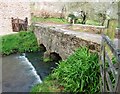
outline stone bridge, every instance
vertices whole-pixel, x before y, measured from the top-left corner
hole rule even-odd
[[[89,47],[90,50],[95,51],[100,51],[101,37],[100,35],[96,34],[91,34],[83,32],[78,32],[70,30],[68,30],[61,28],[64,26],[60,25],[52,26],[40,24],[34,24],[35,28],[34,27],[34,32],[37,38],[38,43],[39,45],[43,44],[47,51],[46,52],[47,54],[54,53],[59,54],[59,55],[63,60],[67,58],[70,55],[78,48],[82,46],[86,46]]]

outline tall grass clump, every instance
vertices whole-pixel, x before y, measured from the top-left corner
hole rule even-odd
[[[99,92],[99,83],[100,77],[99,77],[100,75],[98,61],[98,55],[94,53],[90,53],[87,48],[79,48],[77,51],[66,60],[61,62],[58,64],[58,68],[55,69],[53,74],[53,78],[57,80],[59,81],[57,82],[59,82],[61,86],[63,86],[65,91],[70,92],[83,92],[92,94],[93,93]]]
[[[29,31],[25,32],[26,31],[22,31],[16,34],[14,34],[2,36],[2,50],[1,51],[2,55],[7,55],[18,52],[22,53],[23,52],[32,52],[37,51],[39,47],[38,48],[37,40],[33,32]]]
[[[43,81],[43,83],[39,84],[32,89],[31,92],[64,92],[74,92],[72,93],[84,92],[86,94],[94,94],[100,92],[100,87],[99,83],[100,77],[99,66],[98,61],[98,57],[97,53],[90,53],[88,49],[84,47],[80,48],[75,52],[75,53],[70,56],[64,61],[60,61],[58,65],[58,67],[53,70],[53,73],[48,76],[49,79]]]

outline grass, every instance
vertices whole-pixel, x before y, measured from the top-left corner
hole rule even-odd
[[[50,75],[46,78],[45,78],[44,82],[41,84],[37,84],[35,87],[34,85],[34,89],[33,87],[30,94],[37,94],[39,92],[60,92],[61,90],[59,87],[59,85],[57,81],[52,79],[52,77]]]
[[[67,24],[68,23],[65,19],[57,18],[46,18],[36,17],[32,17],[32,21],[35,22],[50,23],[54,23],[61,24]]]
[[[79,48],[74,54],[69,57],[68,58],[68,59],[64,61],[60,61],[57,68],[55,69],[54,70],[52,74],[41,84],[39,84],[32,89],[31,92],[54,92],[58,91],[63,92],[85,92],[87,94],[93,94],[100,91],[99,82],[100,75],[98,61],[98,55],[94,53],[90,53],[87,48],[82,47],[84,48]]]
[[[2,55],[7,55],[18,52],[22,53],[23,52],[31,52],[38,51],[39,48],[37,42],[36,38],[33,32],[31,31],[26,31],[28,32],[22,31],[16,34],[6,35],[1,37],[2,45],[2,52],[1,50]]]
[[[91,20],[87,20],[86,23],[86,24],[91,25],[99,26],[101,24],[99,22]]]
[[[32,21],[35,22],[44,22],[48,23],[46,22],[50,23],[49,22],[53,23],[64,24],[69,24],[67,21],[67,20],[59,18],[45,18],[47,19],[40,17],[34,17],[36,16],[32,17]],[[86,24],[90,25],[94,25],[99,26],[99,23],[96,21],[91,20],[87,20]],[[81,19],[78,20],[81,21]]]

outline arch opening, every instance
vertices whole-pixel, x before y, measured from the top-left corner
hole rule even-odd
[[[41,51],[45,52],[46,51],[46,47],[42,44],[39,45]]]
[[[53,52],[51,53],[50,54],[50,58],[54,61],[58,61],[62,60],[62,59],[58,53]]]

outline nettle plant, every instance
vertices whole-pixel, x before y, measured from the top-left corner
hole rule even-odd
[[[60,85],[64,87],[64,91],[71,92],[83,92],[88,93],[92,94],[90,93],[95,93],[100,91],[99,83],[100,77],[99,67],[98,60],[98,54],[96,53],[90,53],[88,49],[84,47],[83,47],[81,48],[80,48],[72,55],[66,60],[65,61],[61,61],[58,65],[58,66],[54,71],[52,75],[54,79],[59,80],[57,81],[61,84]]]

